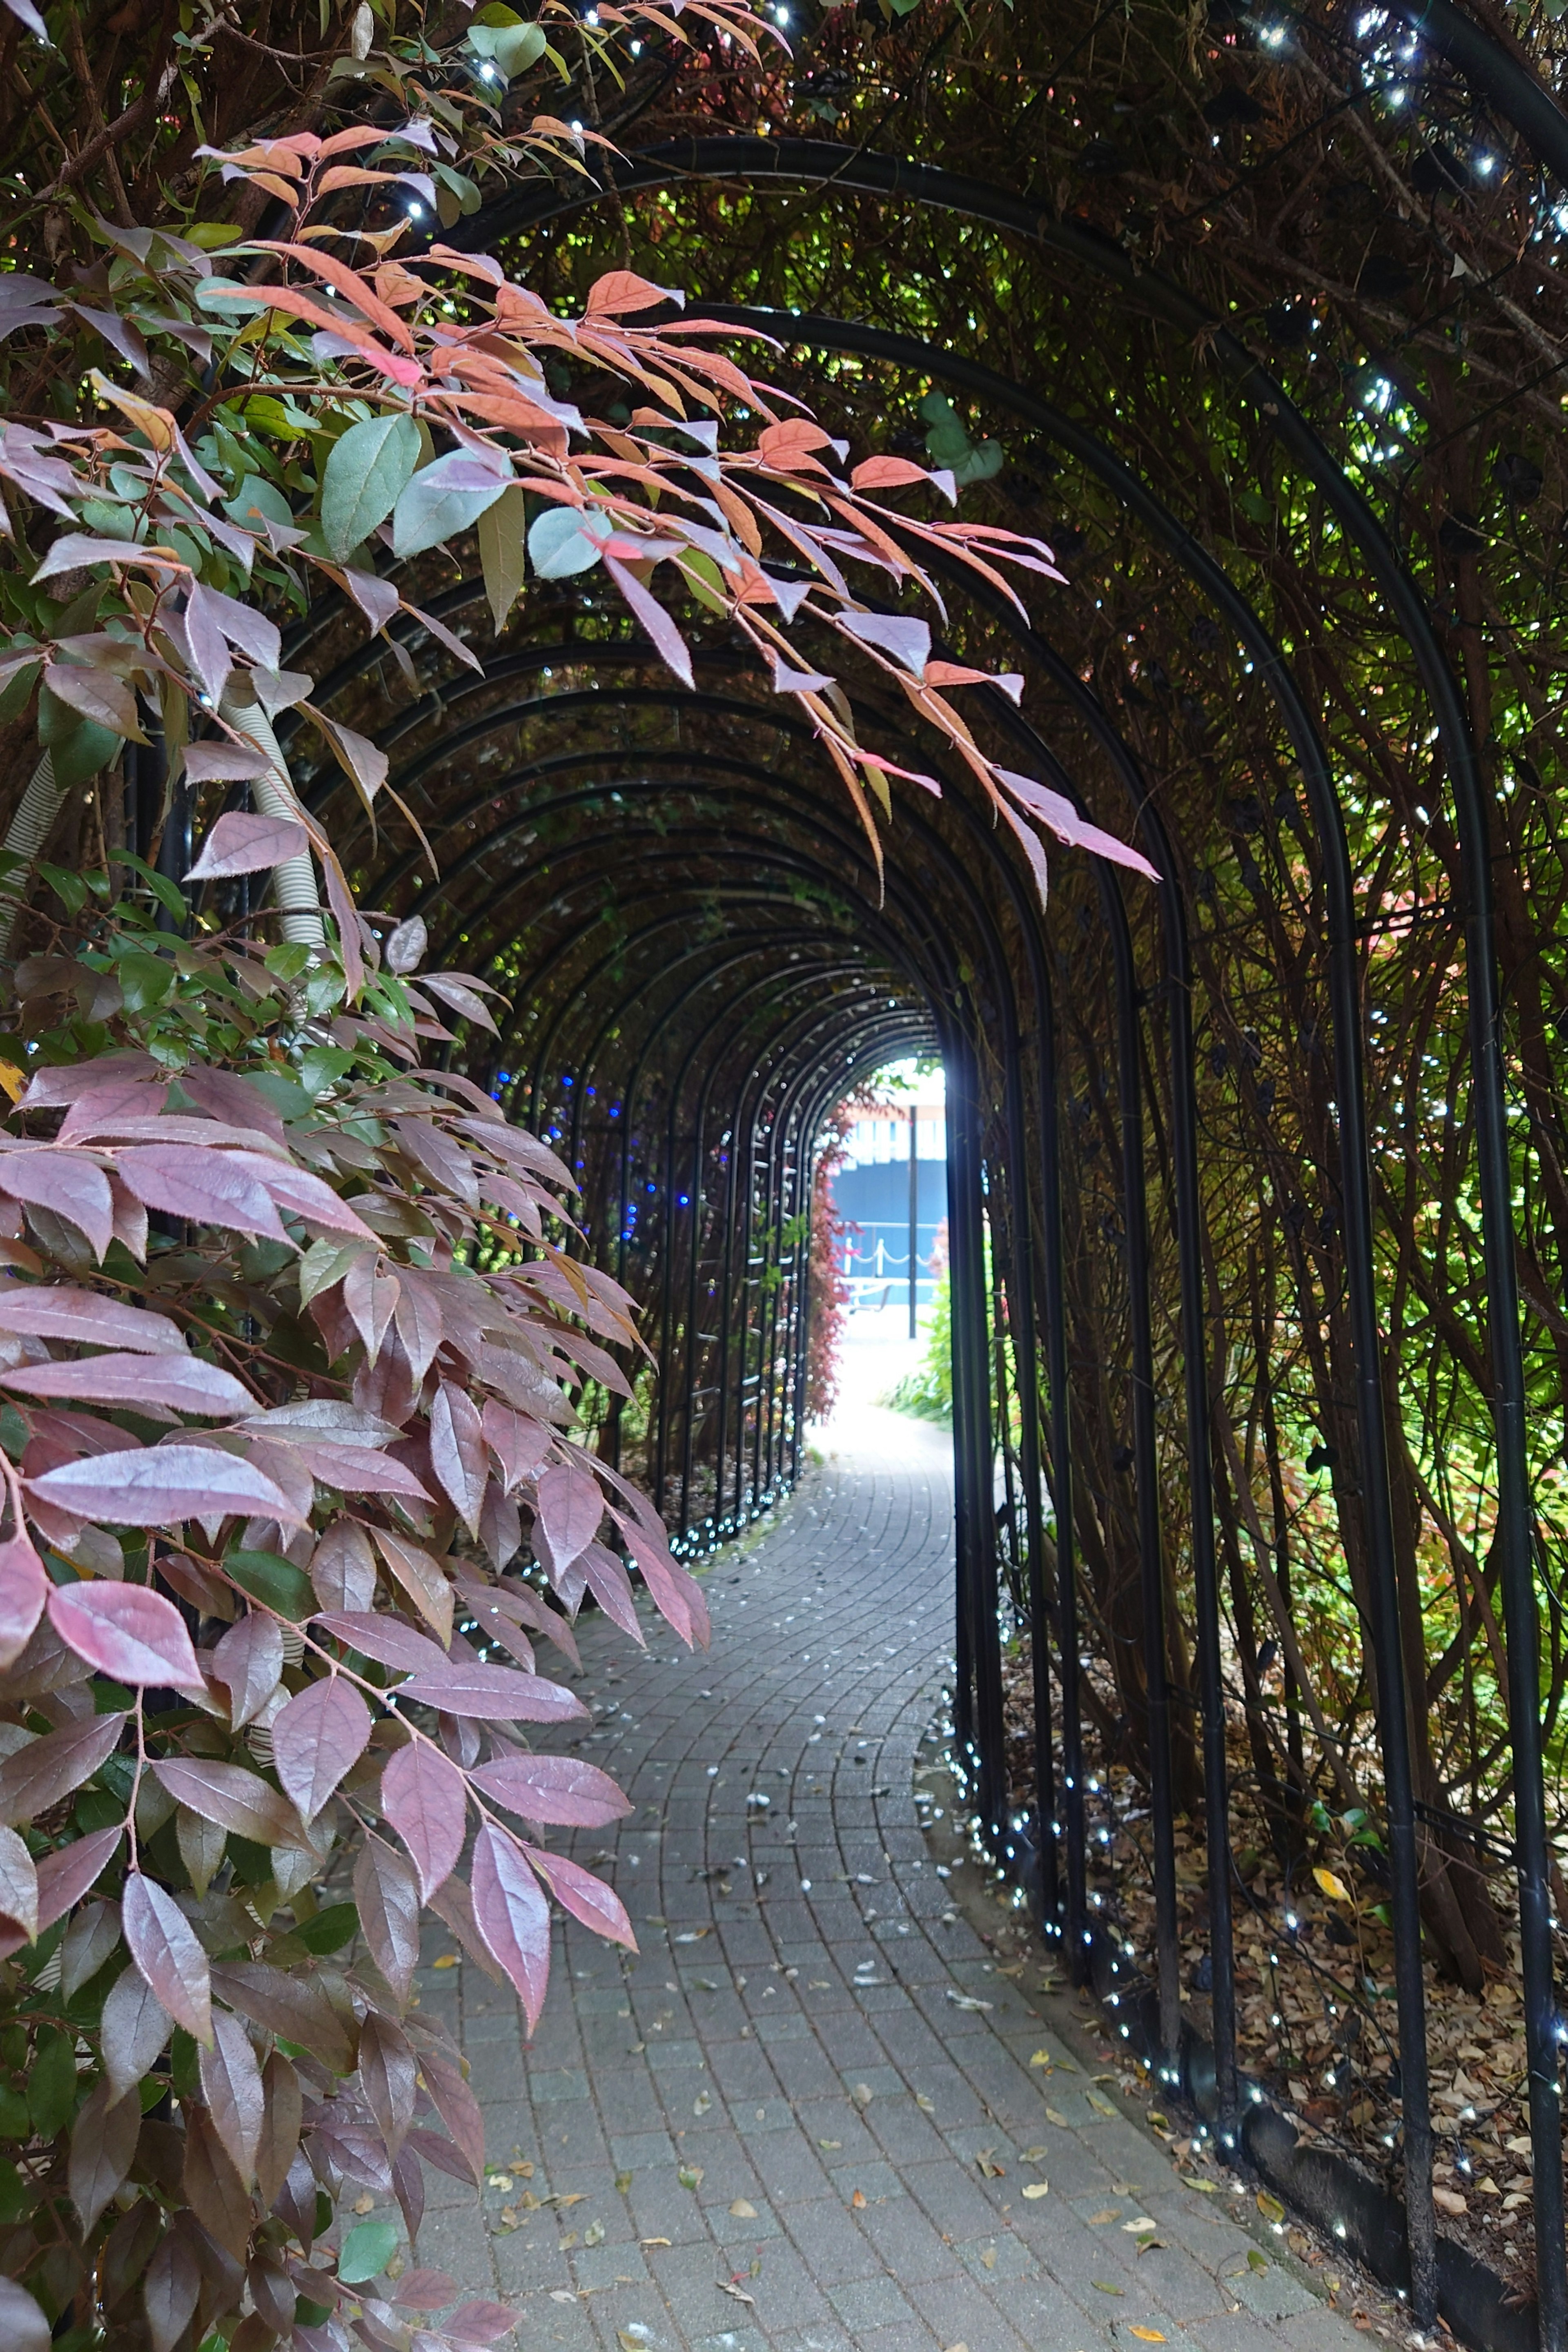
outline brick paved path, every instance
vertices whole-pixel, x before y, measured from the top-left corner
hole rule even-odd
[[[617,1776],[637,1807],[618,1832],[582,1832],[572,1850],[611,1874],[635,1920],[642,1953],[633,1960],[573,1926],[556,1966],[535,2053],[524,2053],[516,2005],[470,1965],[421,1970],[421,2002],[460,2033],[497,2161],[520,2159],[478,2200],[436,2173],[419,2255],[521,2305],[521,2344],[586,2352],[1085,2352],[1158,2336],[1221,2352],[1339,2352],[1363,2340],[1277,2265],[1258,2273],[1225,2200],[1183,2189],[1165,2152],[1122,2113],[1099,2113],[1087,2071],[1030,2067],[1037,2050],[1068,2060],[1066,2004],[1053,2032],[951,1906],[917,1821],[910,1780],[952,1645],[951,1453],[944,1436],[896,1416],[869,1411],[751,1551],[711,1570],[712,1649],[690,1660],[652,1620],[647,1657],[597,1622],[587,1633],[589,1675],[605,1704],[578,1747]],[[1142,2253],[1122,2221],[1155,2220],[1163,2247]]]

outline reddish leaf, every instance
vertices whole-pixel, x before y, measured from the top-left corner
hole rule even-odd
[[[0,1916],[22,1928],[28,1941],[36,1940],[38,1930],[38,1883],[35,1863],[21,1837],[12,1829],[0,1827]]]
[[[321,1612],[314,1621],[350,1647],[384,1664],[407,1672],[444,1671],[449,1664],[445,1650],[399,1620],[380,1612],[333,1610]]]
[[[16,2281],[0,2276],[0,2338],[10,2352],[50,2352],[51,2330],[49,2322],[32,2295]],[[165,2347],[157,2347],[154,2352],[165,2352]]]
[[[586,1474],[563,1465],[547,1469],[539,1478],[537,1495],[540,1517],[554,1570],[567,1569],[595,1536],[604,1513],[604,1500],[596,1481]]]
[[[696,1580],[671,1557],[666,1542],[642,1521],[612,1507],[612,1515],[627,1544],[658,1609],[689,1646],[708,1646],[710,1626],[707,1607]]]
[[[681,289],[662,288],[627,269],[606,272],[595,280],[589,291],[585,318],[592,320],[615,316],[668,303],[683,307],[686,297]]]
[[[272,2051],[263,2073],[264,2118],[257,2158],[258,2191],[264,2207],[271,2210],[287,2177],[298,2147],[302,2118],[302,2095],[292,2063],[281,2051]]]
[[[879,455],[865,460],[854,469],[850,477],[852,487],[861,492],[888,488],[915,482],[929,482],[932,478],[926,469],[907,459]]]
[[[253,2045],[237,2018],[219,2009],[212,2013],[213,2043],[199,2053],[200,2080],[215,2130],[244,2185],[253,2186],[264,2117],[264,2097],[261,2072]]]
[[[13,1537],[0,1544],[0,1671],[13,1664],[26,1645],[42,1614],[49,1584],[41,1559],[25,1532],[20,1528]]]
[[[281,1210],[298,1216],[309,1223],[370,1243],[376,1237],[349,1203],[340,1198],[321,1179],[290,1162],[247,1150],[226,1152],[223,1157],[233,1171],[248,1173]]]
[[[173,1525],[188,1517],[220,1518],[232,1513],[272,1518],[289,1526],[302,1524],[301,1517],[275,1485],[245,1460],[212,1448],[172,1444],[154,1448],[135,1448],[64,1464],[24,1484],[42,1503],[84,1518],[100,1518],[118,1525],[147,1527]]]
[[[270,1726],[274,1764],[283,1787],[307,1822],[313,1820],[363,1751],[371,1736],[372,1719],[368,1706],[355,1687],[341,1675],[331,1674],[310,1684],[285,1706]]]
[[[113,1751],[128,1717],[122,1713],[93,1717],[73,1722],[19,1748],[0,1763],[0,1821],[29,1822],[89,1778]]]
[[[444,1318],[439,1300],[412,1268],[399,1274],[400,1292],[394,1316],[409,1360],[411,1379],[421,1383],[445,1332]]]
[[[447,2273],[423,2267],[405,2273],[397,2282],[393,2292],[393,2300],[399,2307],[429,2313],[444,2309],[456,2301],[459,2292],[457,2283]]]
[[[136,1967],[173,2019],[205,2046],[212,2042],[208,1961],[183,1912],[163,1887],[139,1871],[128,1872],[121,1898],[125,1938]]]
[[[148,1208],[203,1223],[278,1241],[288,1240],[268,1192],[246,1168],[233,1164],[243,1156],[218,1150],[179,1145],[152,1145],[121,1150],[116,1156],[118,1173],[132,1193]],[[0,1184],[5,1183],[5,1163],[0,1160]]]
[[[272,868],[309,851],[309,836],[303,825],[290,818],[230,812],[219,816],[210,830],[199,857],[184,877],[186,881],[214,879]]]
[[[300,1822],[290,1805],[258,1773],[237,1765],[201,1757],[156,1759],[150,1767],[155,1778],[177,1801],[205,1821],[258,1844],[301,1846],[304,1842]]]
[[[668,613],[627,565],[607,551],[603,558],[605,568],[637,621],[641,624],[667,667],[689,691],[694,683],[689,649]],[[620,551],[626,553],[631,542],[621,541]],[[495,1026],[486,1018],[486,1027]]]
[[[184,1354],[186,1341],[176,1327],[162,1316],[136,1308],[102,1294],[62,1285],[26,1286],[15,1283],[0,1286],[0,1330],[149,1354]]]
[[[71,2131],[67,2185],[84,2232],[89,2231],[128,2177],[142,2124],[139,2103],[115,2099],[107,2080],[98,2082],[79,2113]]]
[[[168,2042],[173,2024],[163,2006],[135,1967],[125,1968],[105,1998],[101,2023],[101,2047],[106,2077],[113,2100],[125,2099],[152,2070]]]
[[[83,1234],[97,1258],[101,1259],[113,1234],[112,1202],[108,1178],[97,1162],[72,1150],[57,1149],[18,1152],[0,1152],[0,1190],[23,1202],[53,1212]]]
[[[548,1755],[507,1756],[476,1769],[471,1776],[474,1785],[502,1805],[533,1822],[568,1826],[603,1826],[633,1811],[633,1805],[609,1776],[594,1765],[572,1758]]]
[[[359,2056],[359,2077],[363,2095],[381,2131],[389,2157],[396,2156],[414,2117],[417,2063],[405,2034],[395,2024],[372,2012],[362,2030]]]
[[[487,1399],[481,1410],[481,1425],[509,1495],[537,1470],[552,1441],[552,1432],[542,1423],[493,1399]]]
[[[37,1864],[39,1934],[69,1910],[93,1886],[116,1853],[122,1832],[117,1824],[82,1837],[42,1858]]]
[[[205,1692],[205,1687],[185,1625],[174,1603],[144,1586],[97,1581],[51,1589],[47,1602],[50,1620],[62,1640],[95,1670],[127,1684],[165,1685]]]
[[[612,1889],[574,1862],[529,1846],[525,1850],[531,1864],[544,1879],[563,1906],[597,1933],[635,1951],[639,1948],[626,1909]]]
[[[426,1739],[412,1739],[390,1757],[381,1779],[380,1803],[384,1818],[403,1840],[418,1872],[421,1899],[426,1902],[455,1867],[462,1851],[467,1822],[467,1785],[462,1772]]]
[[[199,2105],[184,2102],[185,2142],[182,2180],[185,2202],[212,2238],[235,2259],[237,2268],[248,2248],[252,2202],[207,2114]]]
[[[524,1675],[507,1668],[462,1662],[446,1664],[440,1672],[417,1675],[400,1687],[399,1698],[426,1704],[455,1716],[500,1721],[562,1721],[588,1712],[572,1692],[536,1675]]]
[[[374,1556],[363,1529],[351,1520],[340,1520],[328,1529],[317,1546],[310,1561],[310,1572],[317,1596],[325,1610],[368,1613],[374,1602],[376,1580]]]
[[[212,1977],[213,1991],[228,2006],[264,2029],[306,2049],[335,2074],[351,2073],[354,2055],[343,2023],[315,1984],[291,1976],[277,1966],[246,1961],[216,1965]]]
[[[353,1874],[353,1887],[362,1927],[374,1961],[400,2000],[406,2000],[418,1954],[419,1888],[412,1865],[383,1841],[371,1834],[364,1839]]]
[[[475,1920],[484,1941],[514,1986],[521,2000],[531,2033],[535,2030],[547,1989],[550,1952],[550,1922],[547,1904],[518,1842],[503,1831],[486,1822],[476,1838],[470,1883]]]
[[[254,1400],[241,1383],[226,1370],[187,1354],[150,1356],[119,1351],[67,1362],[24,1366],[0,1375],[0,1385],[41,1397],[132,1408],[161,1407],[213,1418],[241,1415],[254,1410]]]
[[[405,1497],[426,1505],[431,1500],[428,1491],[413,1471],[384,1451],[315,1440],[296,1440],[294,1449],[318,1482],[342,1493],[371,1493]]]
[[[73,1918],[60,1944],[61,1969],[60,1990],[67,2001],[93,1979],[121,1945],[118,1905],[100,1900],[89,1906]]]
[[[421,2068],[426,2084],[440,2116],[453,2139],[468,2159],[476,2180],[483,2179],[485,2139],[483,2115],[477,2097],[461,2071],[455,2056],[448,2060],[425,2033],[419,2039]]]
[[[165,2236],[153,2256],[142,2289],[142,2300],[153,2352],[174,2352],[195,2312],[201,2291],[201,2273],[194,2252],[185,2235],[176,2230]]]
[[[254,1611],[231,1626],[210,1653],[207,1663],[211,1675],[230,1692],[230,1724],[237,1730],[252,1721],[279,1684],[284,1658],[281,1631],[275,1619]]]
[[[616,1625],[640,1645],[646,1647],[646,1639],[638,1615],[630,1579],[622,1561],[605,1546],[596,1541],[585,1547],[577,1566],[596,1602]]]
[[[429,1414],[429,1445],[434,1472],[472,1536],[477,1536],[489,1470],[479,1412],[463,1391],[444,1381],[438,1389]]]

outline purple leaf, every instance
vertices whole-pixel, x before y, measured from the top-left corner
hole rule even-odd
[[[1067,798],[1027,777],[1004,769],[995,772],[1006,789],[1064,841],[1133,870],[1156,882],[1161,878],[1157,870],[1138,851],[1086,820]]]
[[[153,2352],[174,2352],[195,2312],[201,2291],[201,2273],[195,2252],[186,2236],[177,2230],[166,2234],[157,2248],[149,2265],[142,2295]]]
[[[500,1721],[559,1721],[587,1715],[587,1710],[572,1692],[536,1675],[525,1675],[507,1668],[457,1662],[445,1664],[440,1673],[421,1673],[399,1687],[399,1699],[422,1702],[451,1715]]]
[[[363,1529],[350,1520],[339,1520],[324,1533],[312,1556],[309,1570],[317,1596],[326,1610],[347,1612],[369,1612],[374,1598],[376,1577],[374,1556]]]
[[[97,1581],[51,1589],[47,1603],[50,1622],[68,1646],[97,1671],[132,1685],[158,1685],[205,1692],[205,1685],[184,1621],[173,1602],[140,1585]]]
[[[479,1412],[466,1393],[448,1381],[441,1382],[429,1413],[429,1445],[432,1468],[471,1535],[476,1537],[488,1476],[488,1463]]]
[[[135,1967],[125,1968],[105,1998],[101,2021],[101,2049],[107,2080],[114,2101],[127,2097],[151,2071],[168,2042],[172,2023],[166,2010]]]
[[[494,2303],[484,2300],[473,2300],[460,2305],[442,2325],[442,2333],[458,2346],[485,2347],[500,2340],[519,2326],[519,2315]]]
[[[184,1914],[163,1888],[138,1871],[127,1873],[121,1897],[125,1940],[137,1968],[171,2017],[204,2045],[211,2045],[210,1978],[206,1958]]]
[[[362,1696],[342,1675],[334,1673],[310,1684],[286,1705],[270,1726],[274,1764],[284,1789],[307,1822],[313,1820],[363,1751],[371,1737],[372,1716]]]
[[[122,1833],[120,1825],[113,1825],[82,1837],[42,1858],[37,1865],[40,1934],[70,1909],[93,1886],[115,1853]]]
[[[484,1434],[492,1453],[509,1495],[536,1472],[552,1442],[552,1432],[542,1423],[490,1398],[482,1405],[481,1419]]]
[[[600,1935],[634,1951],[638,1948],[630,1920],[620,1900],[605,1884],[570,1860],[530,1846],[525,1849],[528,1858],[564,1908]]]
[[[363,1655],[393,1668],[414,1673],[445,1672],[449,1663],[445,1652],[436,1643],[395,1618],[379,1612],[331,1611],[321,1612],[315,1621],[339,1640]]]
[[[302,1525],[302,1517],[274,1484],[239,1456],[201,1447],[172,1444],[156,1448],[126,1450],[64,1464],[24,1484],[42,1502],[79,1517],[103,1519],[118,1525],[149,1527],[173,1525],[187,1517],[219,1518],[230,1514],[272,1518],[289,1526]]]
[[[39,1621],[47,1596],[48,1581],[41,1559],[25,1532],[21,1529],[0,1545],[0,1671],[12,1665],[25,1649]]]
[[[51,2352],[51,2326],[35,2299],[16,2281],[0,2276],[0,2338],[10,2352]],[[6,4],[18,12],[17,0],[6,0]]]
[[[67,2185],[84,2233],[90,2231],[128,2176],[136,2150],[142,2121],[139,2103],[115,2100],[106,2079],[98,2082],[79,2113],[71,2132]]]
[[[668,612],[626,564],[607,553],[603,557],[605,567],[637,619],[641,623],[668,667],[689,690],[694,686],[689,650]]]
[[[272,1617],[253,1611],[230,1627],[212,1650],[207,1660],[210,1675],[230,1692],[230,1725],[237,1730],[254,1719],[280,1681],[284,1659],[280,1627]]]
[[[341,1233],[369,1243],[376,1238],[356,1212],[319,1177],[295,1165],[245,1150],[223,1154],[231,1170],[251,1175],[279,1208],[331,1232]]]
[[[475,1842],[471,1887],[475,1920],[484,1941],[514,1986],[521,2000],[531,2033],[535,2030],[547,1989],[550,1952],[549,1906],[517,1841],[489,1822],[481,1826]]]
[[[118,1300],[89,1290],[62,1285],[29,1286],[15,1283],[0,1286],[0,1330],[148,1354],[184,1354],[185,1341],[177,1328],[164,1317],[125,1305]]]
[[[633,1811],[632,1804],[610,1776],[595,1766],[574,1758],[546,1755],[507,1756],[478,1768],[471,1776],[475,1786],[504,1806],[531,1821],[566,1826],[601,1827]]]
[[[446,2308],[457,2300],[459,2291],[456,2281],[447,2273],[423,2267],[405,2273],[397,2281],[393,2292],[393,2301],[400,2307],[431,2313]]]
[[[427,1902],[454,1869],[460,1855],[466,1830],[468,1788],[463,1775],[446,1756],[425,1740],[415,1738],[394,1752],[384,1769],[379,1798],[383,1814],[408,1849],[419,1876],[421,1899]]]
[[[49,1210],[82,1232],[97,1258],[101,1259],[113,1235],[113,1205],[108,1178],[97,1162],[69,1150],[42,1150],[0,1153],[0,1191],[27,1204]]]
[[[257,2158],[258,2190],[265,2209],[271,2210],[291,2167],[299,2143],[302,2116],[302,2095],[295,2068],[286,2053],[275,2049],[268,2059],[263,2076],[265,2101],[263,2128]]]
[[[212,2013],[213,2044],[200,2053],[199,2064],[202,2087],[216,2132],[246,2187],[253,2186],[264,2115],[264,2100],[261,2073],[252,2043],[237,2018],[221,2009]]]
[[[440,1563],[430,1552],[387,1529],[377,1527],[372,1532],[389,1570],[437,1636],[443,1647],[450,1643],[454,1611],[454,1593]]]
[[[305,1845],[301,1824],[289,1804],[260,1775],[244,1767],[204,1757],[156,1759],[149,1769],[172,1798],[202,1819],[260,1845]]]
[[[546,1470],[538,1480],[537,1506],[554,1569],[561,1572],[570,1566],[595,1536],[603,1516],[605,1501],[594,1477],[568,1466],[558,1465]]]
[[[376,1967],[401,2000],[406,2000],[418,1956],[419,1886],[411,1865],[396,1851],[374,1835],[366,1835],[353,1874],[353,1888],[363,1932]]]
[[[170,1144],[123,1148],[115,1155],[118,1173],[132,1193],[148,1208],[198,1223],[278,1241],[288,1241],[269,1194],[247,1170],[234,1163],[246,1156],[213,1148]],[[0,1159],[0,1185],[6,1185],[6,1162]]]
[[[231,1417],[254,1411],[255,1400],[232,1374],[186,1353],[152,1355],[117,1352],[68,1361],[26,1366],[0,1375],[0,1385],[47,1399],[132,1408],[160,1407],[212,1418]]]
[[[372,2011],[362,2029],[359,2052],[359,2074],[362,2090],[381,2131],[389,2157],[395,2158],[412,2123],[415,2110],[417,2064],[407,2037],[399,2027]]]
[[[236,782],[254,780],[271,772],[271,761],[259,751],[213,739],[186,746],[184,756],[185,773],[191,782]]]
[[[257,2025],[306,2049],[333,2074],[342,2075],[353,2070],[353,2051],[342,2022],[316,1985],[289,1975],[279,1966],[246,1961],[216,1965],[213,1973],[213,1990],[219,1999]]]
[[[0,1764],[0,1821],[29,1822],[88,1780],[115,1749],[128,1717],[123,1713],[92,1717],[72,1722],[20,1748]]]
[[[931,635],[928,624],[920,619],[845,610],[834,615],[835,625],[857,640],[887,653],[918,678],[921,677],[931,655]]]

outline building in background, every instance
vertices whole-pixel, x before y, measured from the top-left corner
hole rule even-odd
[[[856,1106],[844,1145],[844,1160],[831,1180],[834,1208],[846,1223],[841,1266],[855,1307],[905,1303],[909,1294],[911,1217],[910,1150],[912,1118],[916,1177],[912,1194],[916,1307],[921,1311],[931,1305],[936,1274],[945,1265],[946,1178],[945,1096],[942,1072],[918,1076],[911,1062],[877,1075],[863,1103]]]

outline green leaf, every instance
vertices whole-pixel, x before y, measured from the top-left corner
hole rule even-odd
[[[297,1066],[300,1083],[312,1097],[319,1097],[343,1076],[353,1066],[354,1055],[346,1049],[324,1045],[313,1045],[300,1053]]]
[[[310,1578],[287,1559],[273,1552],[240,1549],[229,1552],[223,1562],[226,1570],[243,1589],[266,1606],[298,1622],[310,1616],[319,1605]]]
[[[41,745],[52,754],[57,783],[64,790],[81,783],[99,772],[118,752],[122,737],[96,721],[80,717],[46,687],[39,688],[38,734]]]
[[[0,2086],[0,2140],[13,2143],[26,2141],[29,2131],[29,2117],[26,2099],[19,2090],[10,2085]]]
[[[357,1907],[350,1902],[329,1906],[292,1930],[294,1936],[311,1953],[321,1956],[337,1952],[349,1942],[358,1928]]]
[[[363,2284],[380,2275],[397,2249],[398,2231],[392,2222],[362,2222],[347,2233],[339,2255],[338,2278],[345,2284]]]
[[[468,30],[468,44],[478,55],[492,59],[501,74],[510,80],[528,69],[544,56],[547,45],[545,34],[538,25],[517,22],[502,25],[476,22]]]
[[[510,484],[499,478],[488,487],[473,487],[477,461],[468,451],[450,451],[414,475],[401,492],[393,513],[394,551],[400,558],[408,558],[462,534],[503,496]]]
[[[72,918],[79,913],[88,895],[86,881],[79,875],[41,860],[37,868],[39,875],[55,891]]]
[[[332,554],[342,562],[391,514],[415,471],[421,452],[418,430],[411,416],[399,413],[353,425],[335,443],[327,460],[322,486],[321,514],[322,534]]]
[[[119,961],[118,973],[126,1011],[132,1013],[152,1012],[167,1001],[177,977],[173,963],[160,957],[134,950]]]
[[[613,534],[607,517],[565,506],[550,505],[536,516],[528,532],[528,555],[537,575],[548,579],[569,576],[592,567],[600,560],[600,542]]]
[[[482,572],[496,633],[499,636],[522,585],[525,573],[526,498],[520,484],[512,484],[479,518],[478,533]]]
[[[34,2133],[48,2141],[56,2137],[76,2109],[78,2078],[71,2039],[58,2031],[47,2031],[38,2037],[37,2054],[27,2078],[27,2103]]]
[[[0,2224],[9,2224],[21,2219],[32,2207],[36,2192],[31,2182],[24,2183],[16,2165],[8,2159],[0,2159]]]

